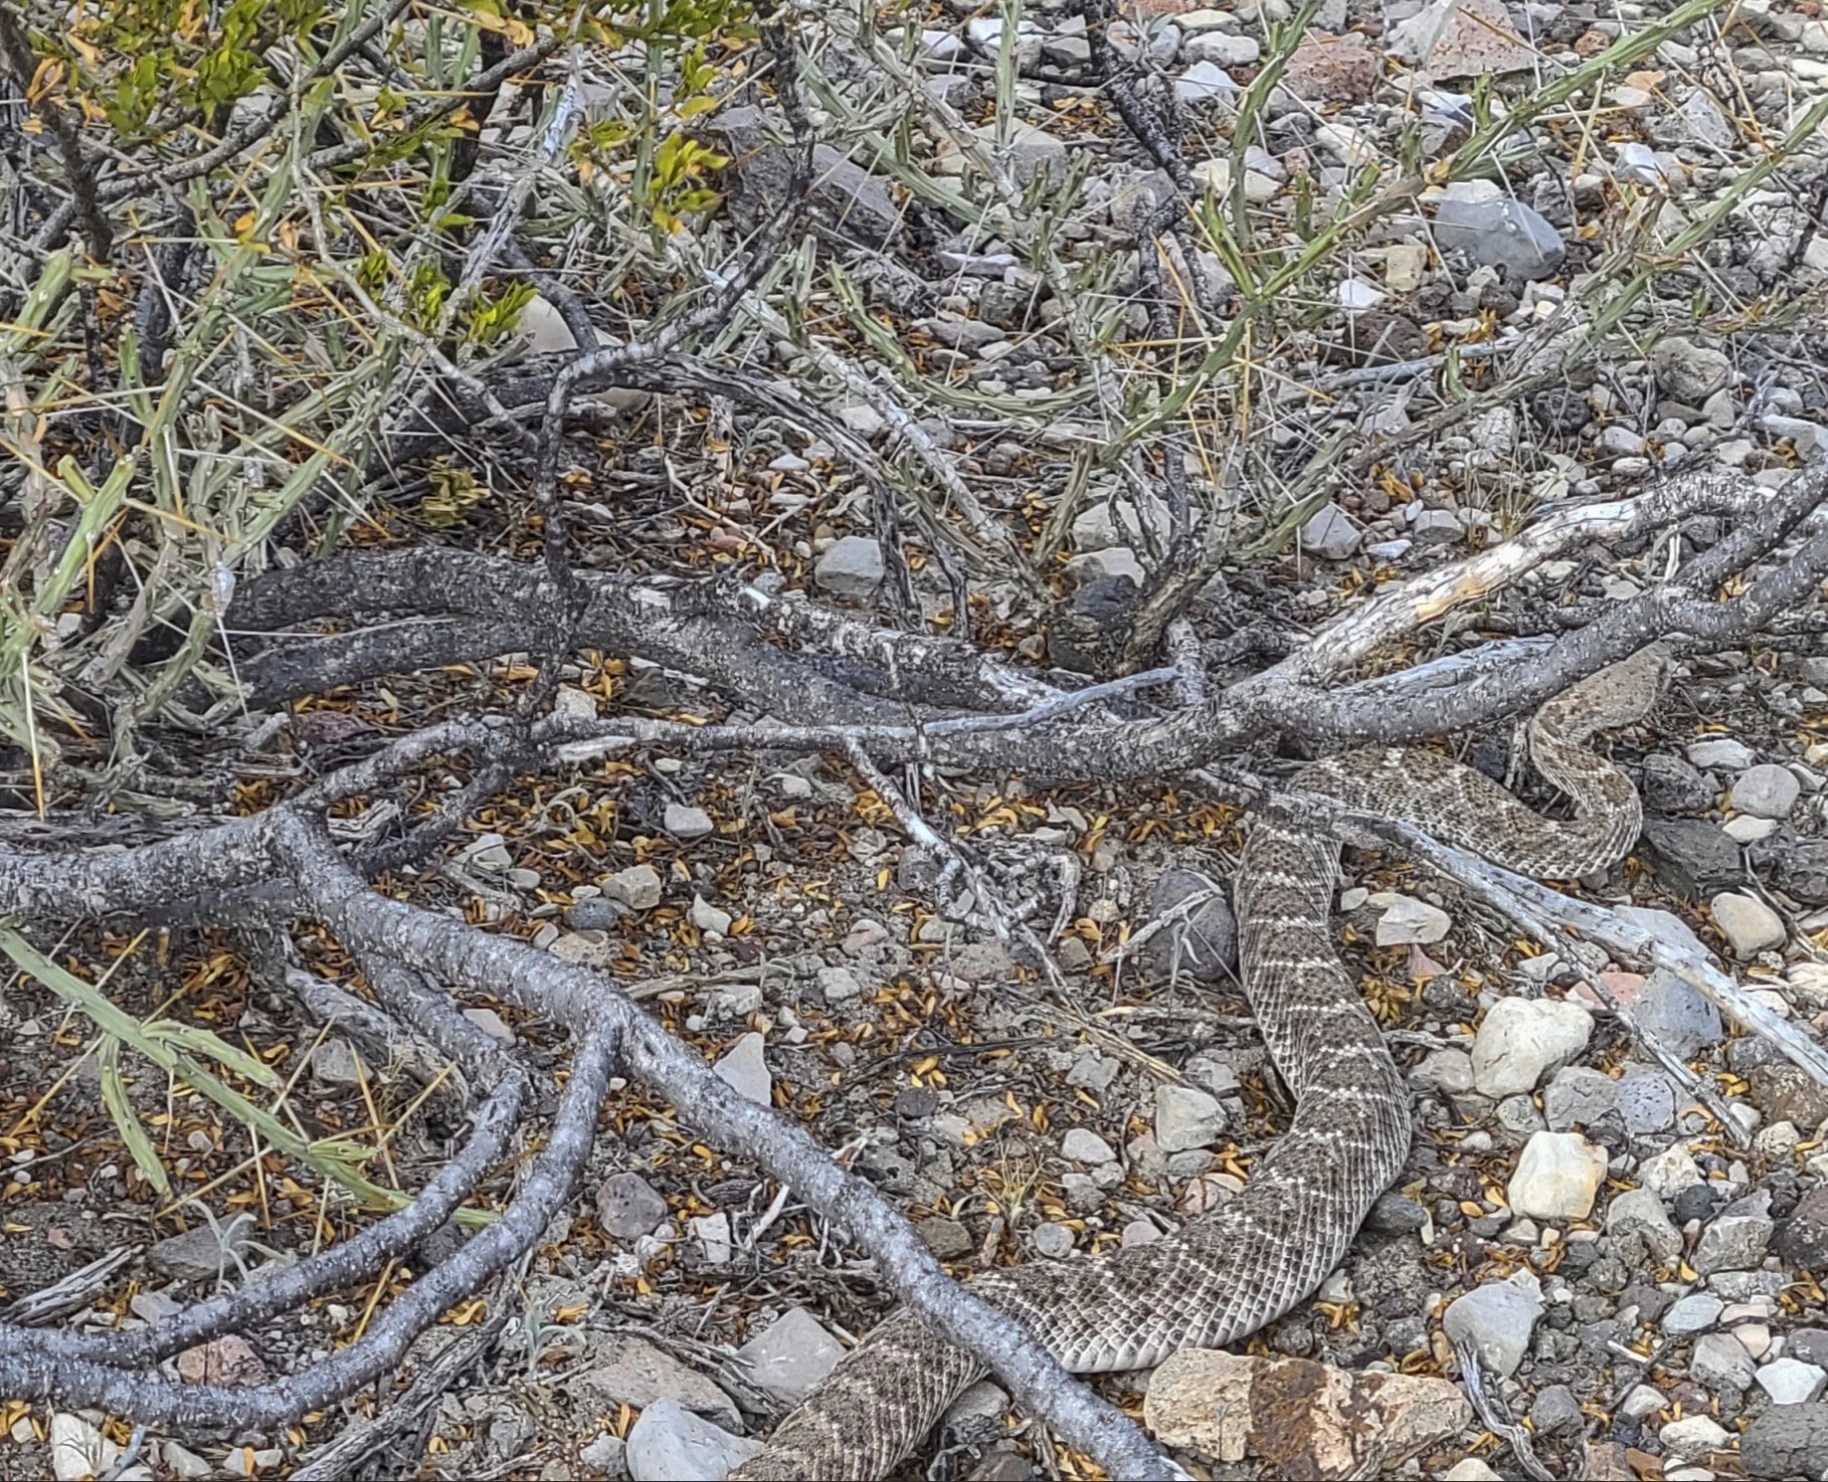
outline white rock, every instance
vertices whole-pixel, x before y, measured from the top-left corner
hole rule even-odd
[[[1503,1379],[1515,1372],[1527,1350],[1533,1330],[1544,1309],[1540,1283],[1535,1273],[1526,1269],[1501,1282],[1488,1282],[1457,1298],[1443,1314],[1443,1329],[1450,1340],[1473,1343],[1483,1364]]]
[[[99,1476],[114,1464],[120,1455],[120,1448],[104,1437],[99,1429],[77,1414],[56,1411],[51,1418],[48,1437],[52,1472],[59,1482],[81,1482]]]
[[[626,1437],[626,1462],[633,1482],[696,1482],[708,1478],[721,1478],[763,1449],[760,1442],[732,1435],[691,1412],[672,1399],[661,1399],[643,1409]]]
[[[1758,1369],[1756,1381],[1777,1405],[1805,1404],[1816,1400],[1828,1386],[1828,1371],[1817,1365],[1792,1358],[1780,1358]]]
[[[840,596],[866,600],[874,595],[884,579],[885,569],[881,546],[875,539],[859,536],[846,536],[834,542],[821,558],[814,570],[814,582],[824,590]]]
[[[627,868],[602,878],[599,883],[604,896],[637,911],[649,910],[660,903],[662,883],[658,873],[652,866],[641,864]]]
[[[1724,1448],[1730,1439],[1729,1433],[1717,1422],[1707,1415],[1692,1415],[1670,1423],[1662,1427],[1658,1435],[1666,1451],[1685,1457],[1693,1457]]]
[[[1477,1032],[1472,1053],[1476,1090],[1495,1099],[1533,1091],[1541,1077],[1566,1065],[1584,1050],[1592,1034],[1592,1015],[1578,1004],[1559,1000],[1503,998],[1490,1009]]]
[[[1764,819],[1781,819],[1787,817],[1794,807],[1800,795],[1800,782],[1787,768],[1772,764],[1761,764],[1749,768],[1736,778],[1729,794],[1729,800],[1734,809],[1741,813]]]
[[[1729,737],[1711,737],[1691,743],[1685,750],[1687,758],[1692,765],[1704,769],[1714,768],[1737,772],[1752,766],[1756,760],[1756,753],[1742,741]]]
[[[721,936],[727,936],[733,923],[733,917],[730,913],[705,901],[702,895],[695,895],[689,914],[692,924],[701,931],[716,933]]]
[[[1737,892],[1722,892],[1713,898],[1710,909],[1715,924],[1727,939],[1736,957],[1742,961],[1752,958],[1760,951],[1781,947],[1787,939],[1786,928],[1781,918],[1760,899]]]
[[[734,1252],[732,1233],[727,1213],[719,1212],[711,1215],[695,1217],[690,1221],[693,1235],[700,1242],[706,1263],[713,1266],[723,1266],[732,1259]]]
[[[1585,1219],[1591,1211],[1598,1191],[1606,1176],[1608,1159],[1606,1151],[1574,1132],[1534,1132],[1507,1187],[1507,1199],[1514,1213],[1549,1220]]]
[[[1684,1189],[1707,1181],[1685,1143],[1677,1143],[1643,1163],[1638,1170],[1641,1183],[1661,1200],[1671,1200]]]
[[[1434,906],[1399,893],[1380,892],[1369,897],[1369,903],[1383,910],[1376,925],[1375,940],[1378,946],[1410,944],[1431,944],[1442,940],[1451,928],[1452,920],[1445,912]]]
[[[1467,1457],[1439,1475],[1440,1482],[1502,1482],[1501,1478],[1479,1457]]]

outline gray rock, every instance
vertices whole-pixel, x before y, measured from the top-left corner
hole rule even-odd
[[[1692,1458],[1699,1457],[1726,1447],[1730,1439],[1730,1433],[1709,1415],[1691,1415],[1662,1426],[1658,1431],[1658,1438],[1667,1453],[1675,1457]]]
[[[1156,1144],[1164,1154],[1203,1148],[1220,1139],[1225,1133],[1228,1121],[1224,1106],[1207,1092],[1184,1086],[1164,1085],[1157,1088],[1154,1125]]]
[[[1668,399],[1699,407],[1715,392],[1730,384],[1733,372],[1731,359],[1723,353],[1682,336],[1666,336],[1652,346],[1649,359],[1658,387]],[[1697,760],[1696,765],[1708,765]],[[1695,760],[1691,747],[1690,758]]]
[[[1634,1136],[1641,1136],[1665,1130],[1674,1124],[1677,1097],[1668,1077],[1657,1071],[1638,1070],[1627,1072],[1618,1083],[1618,1107],[1628,1133]]]
[[[579,1451],[579,1460],[585,1465],[612,1478],[618,1478],[626,1474],[626,1443],[624,1439],[606,1430]]]
[[[1694,987],[1665,969],[1654,970],[1640,992],[1635,1014],[1644,1030],[1680,1058],[1690,1058],[1701,1049],[1719,1043],[1724,1033],[1718,1009]]]
[[[816,981],[823,997],[829,1003],[853,1000],[861,994],[863,986],[854,971],[846,966],[821,967],[816,974]]]
[[[1005,164],[1017,185],[1024,188],[1038,179],[1061,182],[1067,174],[1067,152],[1064,144],[1043,130],[1018,119],[1010,124]],[[978,126],[975,131],[992,153],[996,153],[998,126],[992,123]]]
[[[695,895],[689,914],[690,922],[701,931],[727,937],[733,922],[733,917],[731,913],[706,901],[702,895]]]
[[[1709,1389],[1728,1387],[1742,1391],[1748,1389],[1754,1381],[1755,1365],[1743,1344],[1734,1335],[1723,1333],[1708,1333],[1697,1339],[1693,1348],[1690,1367],[1691,1378]]]
[[[1794,774],[1784,767],[1773,764],[1761,764],[1748,769],[1735,780],[1729,794],[1729,801],[1737,812],[1759,818],[1782,819],[1790,814],[1800,795],[1800,784]]]
[[[804,1307],[794,1306],[736,1351],[738,1358],[748,1363],[747,1377],[784,1410],[796,1405],[838,1364],[845,1350]]]
[[[1703,812],[1714,804],[1717,794],[1715,786],[1694,766],[1684,758],[1658,752],[1645,756],[1641,768],[1640,789],[1647,809],[1659,814],[1682,814]]]
[[[1158,877],[1150,897],[1150,917],[1159,919],[1196,895],[1208,895],[1198,906],[1190,906],[1184,919],[1157,931],[1143,946],[1144,957],[1153,972],[1165,977],[1179,973],[1206,985],[1231,981],[1237,963],[1237,928],[1234,914],[1222,891],[1214,891],[1211,882],[1195,871],[1167,870]]]
[[[902,228],[902,212],[884,183],[830,145],[816,144],[807,202],[822,223],[864,246],[881,247],[898,236]],[[713,116],[708,127],[720,134],[735,165],[739,187],[737,205],[749,216],[777,211],[792,172],[793,147],[774,138],[787,136],[787,126],[751,106],[724,110]]]
[[[1568,1131],[1578,1127],[1592,1126],[1603,1116],[1617,1108],[1621,1083],[1597,1070],[1578,1066],[1567,1066],[1557,1072],[1544,1094],[1543,1109],[1547,1126],[1554,1131]]]
[[[1786,1064],[1753,1066],[1746,1074],[1748,1085],[1747,1098],[1762,1114],[1767,1125],[1786,1122],[1812,1133],[1828,1118],[1828,1087],[1823,1087],[1803,1069]]]
[[[1749,1271],[1761,1266],[1770,1244],[1775,1223],[1763,1212],[1762,1205],[1741,1201],[1750,1208],[1742,1209],[1739,1204],[1731,1207],[1704,1228],[1689,1262],[1700,1275],[1707,1276],[1726,1271]],[[1768,1194],[1763,1197],[1763,1204],[1768,1204]]]
[[[1720,1298],[1710,1293],[1698,1292],[1683,1297],[1673,1304],[1663,1316],[1661,1326],[1664,1332],[1672,1336],[1679,1336],[1703,1332],[1714,1326],[1726,1306]]]
[[[845,536],[833,542],[814,567],[814,581],[821,589],[838,596],[861,600],[871,599],[880,587],[885,575],[885,565],[880,543],[872,538],[860,536]]]
[[[736,1436],[699,1417],[673,1399],[662,1398],[644,1408],[626,1437],[626,1462],[633,1482],[699,1482],[708,1478],[721,1478],[764,1449],[760,1442]]]
[[[715,1073],[742,1096],[763,1106],[771,1105],[772,1078],[764,1060],[764,1039],[760,1033],[751,1032],[742,1036],[713,1066]]]
[[[620,1240],[632,1241],[652,1232],[668,1215],[667,1202],[643,1177],[630,1172],[622,1172],[612,1176],[599,1186],[596,1197],[596,1206],[599,1223],[605,1231]]]
[[[1239,93],[1240,87],[1221,67],[1210,61],[1201,61],[1185,69],[1176,79],[1174,85],[1175,96],[1181,102],[1195,107],[1228,101]]]
[[[1072,1230],[1061,1223],[1049,1221],[1037,1225],[1030,1237],[1031,1244],[1037,1255],[1044,1259],[1061,1260],[1071,1253],[1075,1242]]]
[[[665,805],[662,825],[668,834],[682,841],[689,841],[708,836],[715,831],[715,825],[709,814],[701,807],[670,802]]]
[[[642,864],[629,867],[604,877],[599,882],[604,896],[632,910],[641,911],[651,909],[661,902],[662,879],[652,866]]]
[[[610,1407],[624,1404],[637,1409],[665,1400],[728,1428],[741,1428],[741,1418],[732,1400],[712,1381],[641,1338],[627,1334],[612,1336],[589,1367],[580,1367],[567,1379],[567,1387],[595,1404]]]
[[[959,1259],[974,1248],[970,1233],[962,1223],[946,1217],[934,1216],[919,1221],[915,1228],[936,1258],[943,1261]]]
[[[1429,945],[1443,940],[1451,929],[1452,921],[1446,912],[1426,902],[1396,892],[1378,892],[1369,898],[1371,904],[1381,909],[1373,937],[1378,946],[1414,944]]]
[[[1660,883],[1676,893],[1691,899],[1700,899],[1744,882],[1745,873],[1740,844],[1715,823],[1694,819],[1645,818],[1642,835]]]
[[[1817,1401],[1813,1403],[1775,1406],[1752,1421],[1740,1437],[1740,1461],[1745,1476],[1771,1479],[1797,1477],[1819,1478],[1828,1468],[1828,1402]]]
[[[690,1232],[699,1245],[704,1262],[711,1267],[725,1266],[733,1259],[735,1251],[728,1213],[720,1211],[710,1215],[693,1217],[689,1222]]]
[[[1803,1196],[1786,1220],[1779,1225],[1775,1238],[1775,1251],[1786,1265],[1811,1271],[1828,1269],[1828,1187],[1818,1187]]]
[[[1709,904],[1715,925],[1727,939],[1736,957],[1743,962],[1762,952],[1782,946],[1787,939],[1787,930],[1781,917],[1759,898],[1737,892],[1720,892]]]
[[[1592,1017],[1583,1007],[1568,1001],[1504,998],[1491,1007],[1477,1032],[1472,1053],[1475,1086],[1481,1094],[1495,1098],[1532,1091],[1543,1074],[1560,1068],[1584,1050],[1592,1033]]]
[[[1348,516],[1336,504],[1327,503],[1304,524],[1301,533],[1301,548],[1322,559],[1332,561],[1346,561],[1358,550],[1362,537]]]
[[[1607,1212],[1606,1228],[1618,1257],[1633,1266],[1647,1262],[1659,1266],[1669,1266],[1682,1249],[1682,1234],[1670,1220],[1661,1200],[1651,1190],[1640,1188],[1622,1193],[1613,1198]]]
[[[1449,198],[1440,202],[1435,221],[1435,239],[1443,250],[1461,250],[1481,265],[1505,268],[1512,276],[1534,281],[1552,276],[1566,256],[1566,246],[1556,229],[1535,210],[1512,198],[1473,202]]]
[[[1442,545],[1451,544],[1459,540],[1464,532],[1464,528],[1452,511],[1439,509],[1426,509],[1417,514],[1411,524],[1411,534],[1416,542],[1423,545]]]
[[[1474,1071],[1471,1056],[1461,1049],[1445,1048],[1430,1051],[1410,1073],[1409,1079],[1418,1090],[1439,1092],[1451,1095],[1463,1095],[1474,1090]]]
[[[1565,1384],[1549,1385],[1540,1391],[1530,1406],[1529,1414],[1536,1435],[1546,1437],[1580,1430],[1585,1422],[1578,1399],[1571,1387]]]
[[[354,1051],[345,1041],[335,1038],[325,1039],[311,1054],[310,1065],[313,1079],[326,1086],[352,1086],[361,1084],[363,1079]]]
[[[213,1282],[223,1273],[234,1273],[237,1268],[231,1251],[239,1251],[247,1247],[243,1232],[245,1220],[221,1224],[222,1239],[206,1224],[156,1242],[147,1252],[147,1260],[156,1271],[176,1280]]]
[[[1505,1379],[1513,1374],[1522,1361],[1543,1308],[1540,1282],[1533,1272],[1525,1270],[1502,1282],[1485,1283],[1455,1300],[1444,1313],[1443,1328],[1450,1340],[1473,1343],[1483,1365]]]
[[[1062,1140],[1062,1155],[1068,1159],[1077,1162],[1096,1165],[1114,1161],[1116,1154],[1105,1140],[1087,1128],[1075,1127],[1067,1132]]]

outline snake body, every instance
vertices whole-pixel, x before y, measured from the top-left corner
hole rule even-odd
[[[983,1274],[969,1283],[972,1293],[1016,1317],[1073,1373],[1150,1368],[1183,1348],[1216,1346],[1242,1339],[1305,1299],[1339,1263],[1372,1205],[1403,1169],[1411,1139],[1409,1095],[1401,1072],[1335,950],[1328,920],[1338,873],[1339,845],[1322,835],[1259,821],[1251,828],[1235,887],[1243,983],[1270,1054],[1296,1105],[1289,1128],[1260,1161],[1242,1193],[1171,1235],[1100,1258],[1045,1262]],[[1642,809],[1629,777],[1584,745],[1596,731],[1629,723],[1646,713],[1661,684],[1668,654],[1653,646],[1576,684],[1541,708],[1528,732],[1534,764],[1573,804],[1568,820],[1545,818],[1483,775],[1430,751],[1369,749],[1313,763],[1299,775],[1298,787],[1374,813],[1397,816],[1523,874],[1563,879],[1603,868],[1623,857],[1638,837]],[[984,1373],[981,1364],[901,1310],[883,1322],[778,1426],[766,1449],[730,1475],[738,1480],[881,1477],[914,1448],[957,1396]]]

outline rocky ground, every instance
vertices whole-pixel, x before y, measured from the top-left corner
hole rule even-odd
[[[1727,1125],[1637,1042],[1587,983],[1406,861],[1350,859],[1339,904],[1343,946],[1416,1089],[1415,1155],[1338,1274],[1231,1362],[1198,1355],[1106,1387],[1211,1476],[1344,1475],[1672,1479],[1828,1475],[1827,1092],[1672,976],[1612,970],[1602,985],[1730,1108]],[[1066,995],[933,897],[936,869],[843,769],[789,753],[742,774],[679,761],[585,767],[569,791],[505,800],[446,872],[415,887],[631,983],[741,1091],[797,1119],[895,1198],[954,1274],[1133,1245],[1237,1194],[1280,1122],[1282,1099],[1234,982],[1226,885],[1243,835],[1235,813],[1182,791],[953,782],[932,818],[1019,870],[1070,853],[1085,869],[1055,953]],[[1302,304],[1301,372],[1261,413],[1294,454],[1340,432],[1391,448],[1377,478],[1300,517],[1287,555],[1229,573],[1205,610],[1311,625],[1368,589],[1497,541],[1546,502],[1632,490],[1661,470],[1709,465],[1775,489],[1828,455],[1828,397],[1817,342],[1755,315],[1774,289],[1820,287],[1828,240],[1802,230],[1815,158],[1733,191],[1828,85],[1828,24],[1815,4],[1744,0],[1719,35],[1689,26],[1606,86],[1592,116],[1534,115],[1496,178],[1431,187],[1340,262],[1329,300]],[[591,1186],[524,1272],[506,1326],[423,1416],[424,1475],[717,1477],[892,1304],[866,1263],[633,1087],[617,1088]],[[1802,640],[1692,661],[1650,721],[1614,741],[1648,804],[1644,839],[1630,862],[1584,889],[1716,954],[1783,1016],[1828,1031],[1828,664]],[[1489,86],[1516,104],[1667,12],[1666,6],[1324,1],[1243,161],[1242,197],[1277,220],[1353,184],[1366,160],[1437,155],[1482,125]],[[11,1161],[0,1275],[15,1296],[116,1245],[148,1248],[75,1322],[142,1321],[317,1238],[302,1195],[245,1180],[218,1223],[155,1221],[95,1106],[27,1117],[61,1075],[92,1088],[84,1041],[30,994],[13,998],[0,1084]],[[1075,379],[1063,302],[993,237],[954,234],[910,246],[922,218],[857,149],[822,156],[818,203],[841,234],[909,249],[866,284],[935,385],[1041,407]],[[1162,184],[1080,76],[1089,53],[1077,16],[1040,8],[1015,28],[1011,168],[1017,187],[1090,170],[1058,234],[1074,263],[1117,254]],[[1456,426],[1407,442],[1417,394],[1458,346],[1463,371],[1630,279],[1632,256],[1719,215],[1713,245],[1650,278],[1642,353],[1477,409]],[[1151,0],[1115,33],[1186,107],[1195,178],[1229,189],[1231,154],[1206,151],[1258,69],[1282,0],[1179,12]],[[816,443],[770,450],[738,491],[783,521],[784,564],[832,602],[869,602],[885,579],[881,547],[815,500],[832,452]],[[1717,520],[1691,520],[1673,542],[1594,549],[1544,567],[1461,630],[1467,639],[1578,622],[1721,537]],[[1087,1475],[985,1382],[963,1398],[920,1467],[990,1479]],[[1006,20],[932,15],[910,49],[918,75],[988,141]],[[1066,465],[1086,429],[1065,416],[1043,433],[956,440],[960,467],[993,508],[1013,510]],[[118,1462],[127,1431],[96,1416],[35,1417],[16,1406],[0,1476],[83,1476]],[[281,1475],[340,1421],[281,1437],[147,1441],[119,1476]],[[258,1376],[329,1348],[363,1322],[364,1293],[185,1358],[197,1374]],[[390,1125],[408,1096],[377,1107],[361,1055],[334,1037],[290,1062],[296,1105],[318,1130]],[[1096,504],[1071,526],[1066,569],[1085,591],[1138,570],[1148,513]],[[267,1047],[286,1031],[240,968],[187,959],[189,1005]],[[193,1186],[232,1176],[222,1128],[179,1109],[166,1150]],[[392,1151],[410,1187],[460,1123],[433,1093]],[[1230,1430],[1210,1424],[1211,1395],[1294,1389],[1308,1401]],[[497,1006],[472,1015],[537,1058],[557,1056],[546,1029]],[[563,704],[629,699],[629,672],[576,670]],[[1000,633],[1032,658],[1045,646],[1009,593],[988,594]],[[1473,765],[1510,775],[1511,736],[1455,739]],[[941,186],[966,167],[951,137],[924,139],[922,165]],[[422,1341],[421,1359],[482,1329],[481,1306]],[[672,513],[629,516],[625,532],[679,546]],[[769,147],[752,139],[733,186],[754,200]],[[1482,1408],[1460,1397],[1458,1343],[1479,1356]],[[1215,256],[1188,265],[1222,300],[1235,286]],[[692,699],[659,681],[641,700],[673,714]],[[860,402],[842,414],[866,438],[882,420]],[[1125,949],[1177,905],[1185,922]],[[1300,1360],[1335,1366],[1330,1399]]]

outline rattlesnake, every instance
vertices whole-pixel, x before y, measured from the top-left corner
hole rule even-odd
[[[1297,1106],[1289,1129],[1259,1162],[1243,1193],[1171,1235],[1101,1258],[1046,1262],[981,1275],[971,1292],[1016,1317],[1072,1372],[1106,1372],[1154,1366],[1179,1349],[1238,1341],[1304,1299],[1339,1262],[1372,1204],[1400,1173],[1410,1144],[1409,1098],[1402,1075],[1334,950],[1328,924],[1340,848],[1326,837],[1259,821],[1250,832],[1236,884],[1244,984],[1269,1051]],[[1615,863],[1636,841],[1642,816],[1637,793],[1626,774],[1582,745],[1597,731],[1629,723],[1645,714],[1661,685],[1668,653],[1656,645],[1577,684],[1539,710],[1528,731],[1536,767],[1573,800],[1568,821],[1545,819],[1480,773],[1426,750],[1366,750],[1305,767],[1297,785],[1356,808],[1400,817],[1522,873],[1563,879]],[[881,1477],[919,1442],[956,1396],[984,1373],[979,1362],[900,1311],[878,1326],[779,1426],[766,1449],[730,1475],[735,1480]]]

